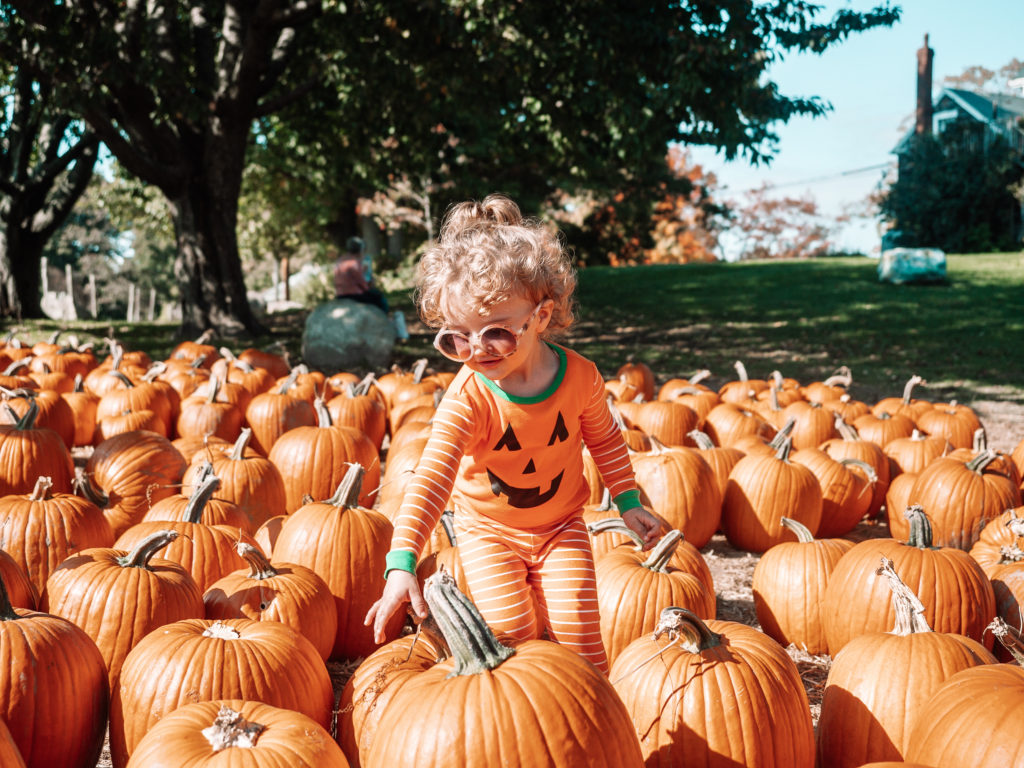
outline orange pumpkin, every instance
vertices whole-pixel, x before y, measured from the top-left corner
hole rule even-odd
[[[72,458],[66,445],[59,435],[52,430],[35,426],[35,420],[40,409],[33,398],[24,414],[19,417],[7,402],[2,405],[8,415],[8,423],[0,425],[0,496],[31,493],[39,476],[49,477],[56,492],[71,493],[74,473]]]

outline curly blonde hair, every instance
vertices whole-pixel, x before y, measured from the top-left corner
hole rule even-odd
[[[471,201],[458,204],[449,210],[441,227],[438,241],[420,258],[415,283],[415,298],[421,318],[429,327],[441,327],[445,324],[444,306],[453,294],[465,301],[475,304],[480,315],[487,316],[493,304],[520,295],[535,304],[550,298],[555,304],[544,336],[554,336],[568,329],[574,321],[573,295],[576,287],[576,275],[559,233],[551,231],[538,221],[524,219],[518,206],[505,195],[491,194],[481,202]]]

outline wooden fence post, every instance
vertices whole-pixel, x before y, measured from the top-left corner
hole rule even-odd
[[[96,286],[95,275],[90,273],[88,277],[88,286],[90,302],[90,314],[94,320],[97,316],[97,309]]]
[[[153,323],[155,314],[156,293],[155,288],[151,288],[150,290],[148,307],[147,316],[147,320]]]
[[[126,319],[128,322],[132,322],[134,313],[135,291],[135,286],[133,283],[129,283],[128,294],[128,302],[127,306]]]

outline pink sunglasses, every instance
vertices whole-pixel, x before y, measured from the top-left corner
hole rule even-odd
[[[477,332],[465,333],[445,328],[439,330],[433,341],[434,347],[446,357],[454,361],[465,362],[472,357],[474,346],[478,346],[489,356],[500,358],[508,357],[516,351],[522,334],[526,331],[543,302],[536,306],[520,329],[516,332],[502,324],[489,325]]]

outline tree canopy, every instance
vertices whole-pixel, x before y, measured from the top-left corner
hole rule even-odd
[[[288,198],[335,236],[353,233],[356,201],[403,179],[456,200],[504,190],[530,211],[559,193],[623,190],[650,214],[653,193],[674,180],[664,160],[669,143],[706,144],[759,163],[770,160],[776,145],[775,126],[797,115],[821,116],[829,105],[817,96],[785,95],[770,79],[769,66],[791,51],[822,51],[851,34],[896,22],[899,11],[886,2],[862,12],[845,9],[824,20],[819,6],[782,0],[639,0],[629,3],[595,3],[590,0],[509,3],[502,0],[355,0],[264,0],[257,4],[235,0],[117,4],[91,0],[45,3],[11,0],[6,7],[0,47],[16,66],[54,74],[65,107],[83,118],[128,170],[167,196],[175,226],[184,333],[212,327],[224,334],[258,329],[246,300],[236,232],[239,194],[247,158],[265,164],[267,181],[293,191]],[[27,40],[32,55],[18,55],[13,40]],[[444,196],[430,209],[444,210]]]

